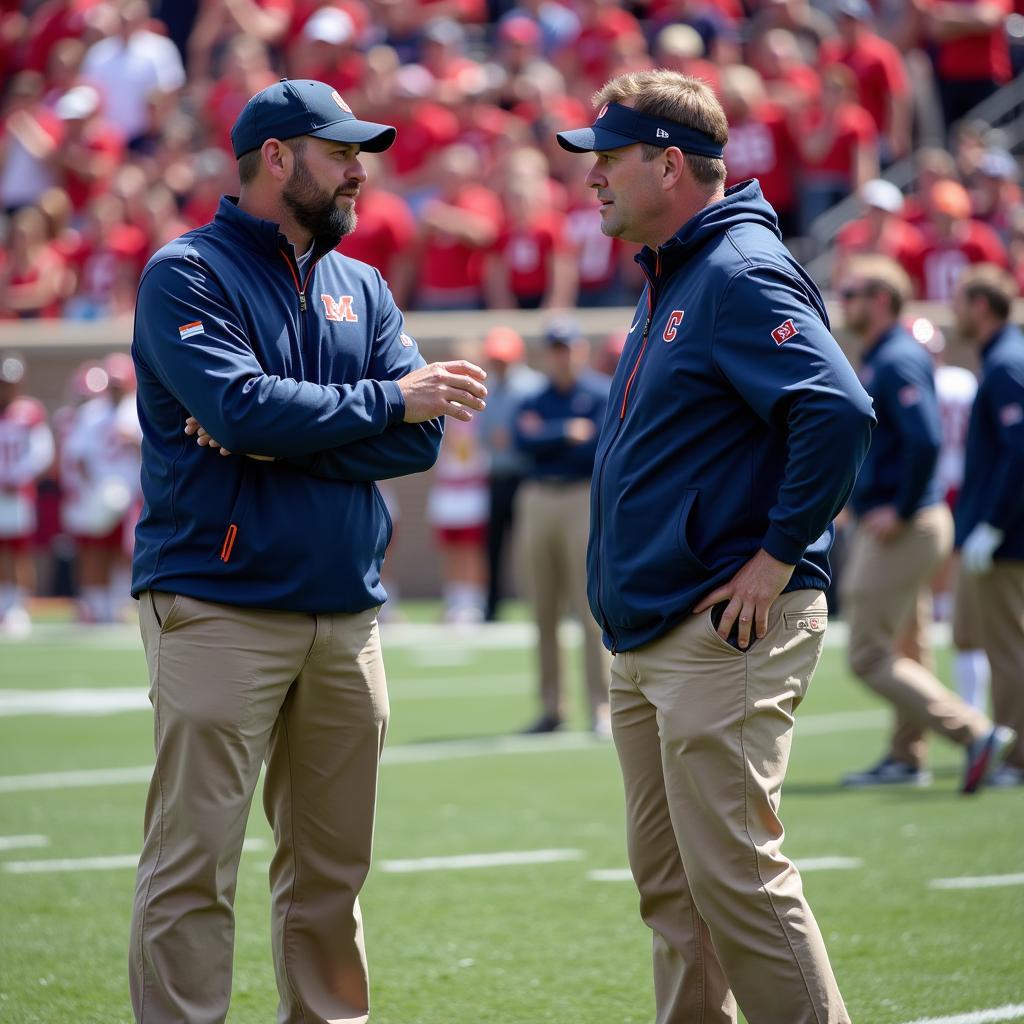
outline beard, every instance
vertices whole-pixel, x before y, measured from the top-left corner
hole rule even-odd
[[[342,238],[355,230],[357,219],[354,207],[339,208],[336,201],[342,190],[329,192],[319,187],[301,155],[297,153],[294,169],[282,192],[282,198],[298,225],[311,233],[315,246],[324,249],[334,249]],[[358,182],[354,182],[352,187],[358,187]]]

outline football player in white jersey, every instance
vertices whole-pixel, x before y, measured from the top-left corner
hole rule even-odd
[[[0,626],[6,632],[22,636],[30,630],[31,622],[25,604],[26,594],[34,588],[34,570],[32,558],[32,541],[36,528],[36,481],[52,464],[54,453],[54,442],[43,406],[35,399],[21,393],[26,367],[21,359],[13,355],[0,356]]]
[[[947,363],[945,359],[945,337],[928,318],[917,318],[907,326],[913,336],[929,351],[935,364],[935,385],[940,417],[941,444],[936,473],[950,508],[954,509],[963,480],[967,432],[972,408],[978,388],[978,379],[970,369]],[[958,692],[965,701],[983,712],[987,712],[990,670],[986,655],[982,649],[958,649],[955,656],[955,675]],[[949,622],[952,616],[954,583],[958,567],[958,557],[954,552],[943,566],[933,583],[935,620]]]

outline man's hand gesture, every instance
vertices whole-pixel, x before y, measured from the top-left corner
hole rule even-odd
[[[408,423],[420,423],[443,415],[470,422],[474,411],[483,411],[487,390],[483,383],[487,375],[483,369],[468,361],[455,360],[429,364],[396,381],[405,399],[406,407],[404,421]]]

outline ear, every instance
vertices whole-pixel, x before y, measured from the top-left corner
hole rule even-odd
[[[691,176],[686,161],[685,156],[678,147],[669,147],[664,150],[661,180],[661,185],[664,191],[670,191],[676,187],[683,176]]]
[[[284,181],[290,176],[294,162],[294,155],[289,147],[279,140],[271,138],[265,141],[261,148],[261,157],[264,168],[275,180]]]

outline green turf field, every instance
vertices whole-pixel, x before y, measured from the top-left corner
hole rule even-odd
[[[363,898],[376,1024],[649,1024],[653,1019],[648,934],[638,917],[636,890],[618,875],[625,866],[621,788],[613,748],[584,734],[501,742],[535,715],[528,629],[516,625],[473,633],[445,627],[383,627],[392,698],[392,723],[381,785],[375,866]],[[804,880],[855,1024],[899,1024],[937,1017],[955,1024],[1024,1020],[1024,788],[959,797],[960,752],[934,741],[935,785],[926,790],[847,793],[835,785],[842,771],[867,765],[883,748],[886,716],[880,705],[848,678],[839,649],[828,649],[801,713],[783,807],[789,855],[810,864]],[[151,718],[143,704],[145,664],[133,629],[81,631],[50,625],[25,642],[0,641],[0,1020],[12,1024],[119,1024],[130,1021],[125,973],[127,930],[151,742]],[[233,1024],[272,1024],[276,1002],[270,958],[266,874],[269,831],[257,802],[240,870]],[[548,861],[511,866],[396,872],[397,862],[434,856],[561,850]],[[122,857],[100,870],[31,871],[28,862]],[[89,709],[126,690],[129,710],[67,714],[74,690]],[[930,881],[966,876],[1017,876],[982,888],[929,888]],[[87,774],[100,769],[138,769],[103,778]],[[615,871],[611,881],[589,875]]]

